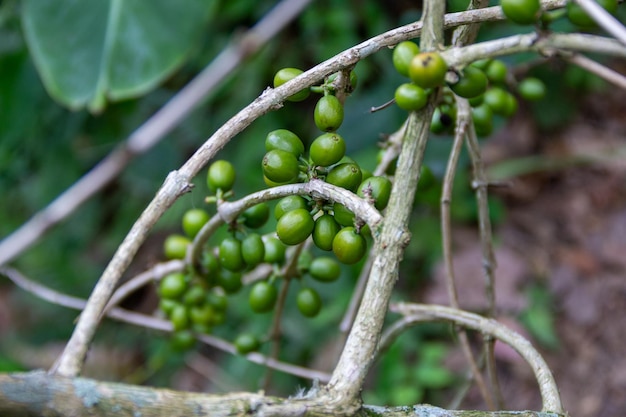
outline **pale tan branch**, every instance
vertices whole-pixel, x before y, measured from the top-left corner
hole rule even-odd
[[[403,174],[396,176],[379,238],[375,241],[374,250],[376,254],[362,300],[353,325],[329,385],[330,392],[337,397],[347,399],[358,398],[362,385],[369,370],[376,358],[375,352],[387,309],[389,300],[398,277],[398,266],[404,250],[410,239],[410,234],[407,228],[412,205],[406,203],[413,201],[419,179],[423,156],[429,133],[429,127],[437,98],[434,94],[427,107],[418,113],[411,113],[408,120],[397,170]]]
[[[626,58],[626,48],[621,43],[614,39],[594,35],[577,33],[565,34],[554,33],[546,35],[541,35],[537,33],[529,33],[491,40],[457,48],[451,48],[441,52],[442,56],[450,66],[463,66],[480,59],[514,54],[524,52],[535,52],[547,55],[552,55],[561,51],[598,53],[611,56]]]
[[[573,0],[602,28],[617,39],[624,45],[626,45],[626,29],[621,22],[614,17],[594,0]]]
[[[437,320],[448,321],[491,336],[511,346],[523,357],[533,370],[541,393],[543,404],[543,411],[552,412],[563,414],[564,412],[560,399],[560,395],[553,376],[545,361],[527,339],[493,319],[489,319],[473,313],[438,305],[427,305],[407,303],[400,303],[391,306],[389,310],[406,316],[385,332],[381,342],[381,348],[387,345],[408,327],[421,322]]]
[[[616,71],[580,54],[574,54],[570,55],[562,54],[560,57],[565,60],[580,67],[581,68],[605,80],[622,89],[626,89],[626,77]]]
[[[118,287],[112,296],[104,311],[105,314],[111,307],[116,306],[127,297],[134,292],[143,287],[151,282],[160,280],[161,278],[170,273],[183,271],[185,267],[185,263],[180,260],[172,260],[167,262],[154,265],[154,266],[130,279],[122,285]]]
[[[335,410],[332,405],[322,402],[306,393],[286,399],[255,393],[233,393],[221,395],[175,391],[167,389],[98,381],[84,378],[67,378],[40,372],[0,374],[0,416],[77,416],[110,417],[112,409],[116,417],[169,417],[173,416],[238,417],[296,417],[300,416],[327,417],[406,417],[408,412],[416,416],[461,417],[565,417],[551,413],[527,411],[501,412],[446,410],[428,405],[417,405],[410,407],[389,407],[369,406],[348,410]]]
[[[359,218],[369,225],[371,230],[375,230],[382,221],[382,216],[373,206],[352,192],[317,179],[313,179],[305,183],[283,185],[265,189],[248,195],[238,200],[230,202],[223,202],[218,205],[218,215],[213,217],[203,226],[194,239],[187,253],[186,262],[190,265],[195,265],[200,258],[204,245],[221,224],[233,222],[243,211],[260,203],[292,195],[306,195],[316,198],[321,198],[329,201],[341,203]]]

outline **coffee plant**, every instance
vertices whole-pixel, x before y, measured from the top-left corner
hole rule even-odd
[[[85,192],[73,187],[42,213],[0,242],[0,272],[36,295],[82,311],[61,356],[48,372],[0,374],[0,415],[216,415],[419,415],[518,415],[501,410],[493,357],[495,339],[511,345],[529,364],[536,378],[543,403],[542,410],[524,412],[529,416],[566,416],[556,384],[547,364],[527,340],[493,319],[495,307],[492,295],[485,315],[460,310],[451,259],[450,227],[455,203],[451,195],[464,144],[473,168],[471,183],[475,193],[487,295],[493,293],[494,267],[488,179],[483,166],[479,138],[489,137],[519,110],[520,102],[540,102],[549,90],[542,80],[518,69],[507,57],[532,54],[534,60],[571,60],[585,52],[625,58],[626,29],[613,17],[620,12],[617,0],[537,0],[465,1],[460,12],[446,12],[446,1],[424,0],[420,20],[376,35],[308,69],[299,69],[297,61],[266,76],[267,89],[212,134],[179,169],[171,172],[117,249],[86,303],[49,296],[52,290],[33,284],[8,264],[119,173],[128,159],[148,149],[159,138],[139,135],[84,177],[83,184],[99,183]],[[104,316],[165,333],[173,356],[211,347],[267,368],[308,380],[306,389],[287,398],[256,393],[196,394],[90,380],[79,376],[99,322]],[[404,375],[401,364],[393,370],[405,378],[393,390],[391,402],[402,407],[364,404],[362,393],[375,362],[394,358],[393,342],[422,322],[451,322],[488,411],[450,411],[419,403],[425,391],[450,387],[456,378],[442,364],[446,348],[434,342],[425,343],[414,378]],[[419,230],[408,229],[414,204],[438,209],[451,306],[419,304],[396,287],[411,278],[400,273],[399,265],[412,239],[420,239]],[[363,148],[364,137],[344,127],[360,87],[358,63],[376,55],[393,67],[400,82],[384,93],[388,103],[374,103],[371,113],[382,113],[397,105],[405,119],[371,149],[379,159],[363,162],[351,151]],[[306,367],[306,362],[285,361],[287,346],[299,343],[295,326],[304,333],[341,308],[344,317],[339,335],[341,351],[330,373]],[[160,241],[159,263],[121,284],[120,280],[158,220],[193,188],[203,199],[180,215],[178,227]],[[107,101],[127,98],[124,92],[146,93],[138,86],[124,88],[111,76],[110,90],[98,90],[87,100],[75,98],[66,88],[66,77],[48,69],[47,55],[35,58],[50,94],[69,107],[103,111]],[[271,112],[290,114],[291,124],[272,128],[254,140],[254,151],[238,146],[232,160],[221,150],[258,119]],[[25,27],[32,47],[51,48],[36,20],[51,11],[31,0],[25,5]],[[132,293],[153,285],[159,304],[152,314],[129,311],[119,304]],[[427,143],[452,137],[447,167],[436,174],[423,160]],[[239,170],[236,158],[247,153],[263,155],[250,165],[264,186],[248,193],[246,174]],[[253,48],[279,30],[264,21],[242,37],[242,49]],[[478,38],[478,29],[494,22],[514,28],[517,34],[489,39]],[[624,79],[600,64],[574,59],[580,66],[623,87]],[[484,335],[482,361],[473,355],[465,328]],[[288,21],[285,0],[265,18]],[[198,103],[181,92],[186,101],[176,103],[187,113]],[[350,301],[342,300],[335,288],[348,288]],[[167,123],[177,123],[181,116],[156,116]],[[192,27],[200,5],[187,11]],[[316,342],[309,350],[320,355],[322,347]],[[370,116],[362,113],[358,124],[366,125]],[[297,109],[308,110],[304,121]],[[172,65],[177,55],[161,65]],[[154,78],[165,79],[165,70]]]

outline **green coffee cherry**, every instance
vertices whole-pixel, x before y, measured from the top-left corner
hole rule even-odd
[[[344,116],[344,111],[343,106],[337,97],[333,95],[325,95],[319,99],[314,110],[314,121],[319,130],[326,132],[333,132],[337,130],[343,122]]]
[[[303,73],[303,71],[299,69],[295,68],[283,68],[276,73],[273,80],[273,84],[275,88],[280,86]],[[305,100],[310,94],[310,89],[303,89],[297,93],[287,98],[288,101],[297,102]]]
[[[234,184],[236,177],[236,173],[234,167],[230,162],[223,160],[218,160],[210,165],[207,175],[207,184],[210,190],[214,192],[218,189],[225,191],[231,190]]]

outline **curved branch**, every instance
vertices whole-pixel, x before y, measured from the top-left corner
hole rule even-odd
[[[317,179],[313,179],[305,183],[290,184],[273,187],[250,194],[238,200],[230,202],[223,202],[218,205],[218,215],[211,218],[197,234],[188,251],[186,262],[190,265],[195,265],[200,258],[203,246],[222,224],[234,221],[243,211],[260,203],[292,195],[308,195],[314,198],[318,198],[341,203],[359,218],[367,223],[372,231],[376,230],[383,218],[379,212],[370,204],[352,192]]]
[[[180,260],[172,260],[164,263],[157,264],[132,278],[119,287],[112,296],[104,310],[104,315],[111,308],[117,305],[132,293],[151,282],[159,280],[170,273],[183,271],[185,267],[185,263]]]
[[[405,316],[386,331],[381,340],[379,351],[383,350],[401,333],[408,327],[418,323],[436,320],[445,320],[480,332],[491,336],[513,347],[526,361],[531,367],[539,385],[543,403],[543,411],[554,412],[564,414],[558,389],[553,376],[548,366],[544,360],[527,339],[493,319],[488,319],[479,315],[460,310],[438,305],[425,305],[406,303],[400,303],[391,306],[390,311],[399,313]]]

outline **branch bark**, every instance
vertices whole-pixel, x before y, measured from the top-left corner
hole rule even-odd
[[[314,398],[309,398],[310,392],[302,396],[287,399],[252,393],[234,393],[223,395],[184,392],[123,384],[97,381],[85,378],[69,378],[47,374],[41,370],[28,373],[0,374],[0,415],[8,417],[37,417],[41,416],[60,417],[109,417],[113,415],[117,417],[169,417],[173,416],[200,417],[264,417],[335,416],[344,417],[355,416],[406,417],[409,410],[415,415],[447,417],[565,417],[561,414],[529,411],[520,412],[450,411],[426,405],[391,408],[368,406],[349,412],[343,412],[334,409]]]
[[[423,156],[428,138],[430,123],[439,94],[435,92],[431,97],[427,106],[419,112],[412,112],[409,116],[398,161],[397,170],[380,236],[375,242],[374,250],[376,254],[363,297],[355,321],[328,387],[334,399],[345,402],[357,399],[368,371],[376,358],[375,354],[382,329],[392,291],[398,278],[398,271],[403,252],[410,239],[408,223],[414,197],[419,179]],[[425,1],[423,28],[420,49],[424,51],[435,50],[443,43],[443,25],[445,4],[438,0]]]
[[[475,330],[503,341],[515,349],[526,361],[532,368],[539,386],[543,403],[543,410],[558,413],[564,413],[556,383],[550,369],[541,356],[527,339],[493,319],[489,319],[472,313],[443,306],[406,303],[399,303],[392,306],[391,311],[405,315],[403,326],[426,321],[441,320],[448,321],[467,328]],[[385,345],[393,339],[394,333],[402,330],[401,326],[397,326],[389,331],[384,339]]]

